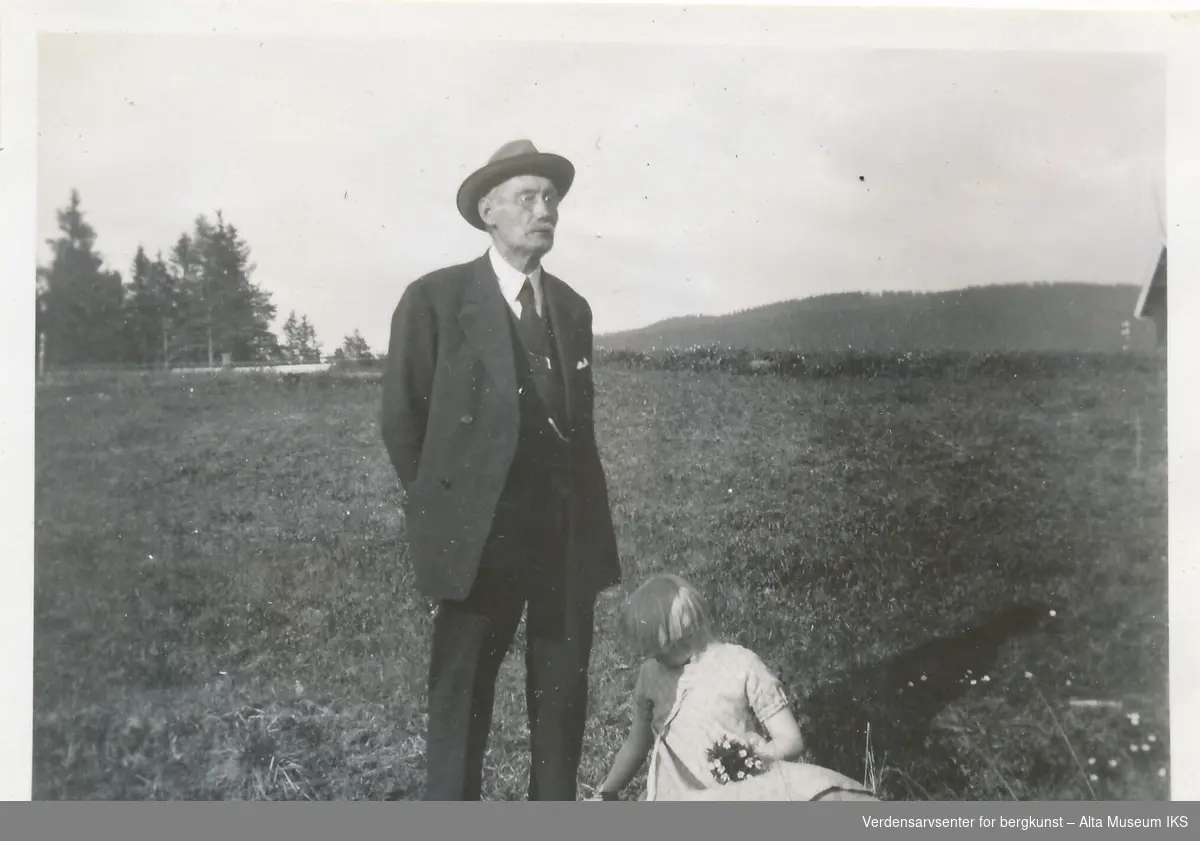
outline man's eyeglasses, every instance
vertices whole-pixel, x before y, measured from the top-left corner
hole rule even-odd
[[[516,194],[513,198],[514,202],[523,208],[529,210],[533,209],[540,197],[547,210],[556,210],[561,200],[560,196],[551,193],[539,194],[535,192],[524,192]]]

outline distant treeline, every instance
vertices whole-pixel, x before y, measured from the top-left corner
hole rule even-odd
[[[232,363],[304,363],[372,357],[371,350],[358,331],[345,337],[343,345],[326,358],[309,317],[291,311],[282,325],[282,340],[270,327],[278,314],[270,292],[254,282],[250,246],[219,210],[213,219],[199,214],[191,230],[180,234],[166,255],[157,250],[153,257],[139,244],[126,280],[119,271],[109,270],[96,246],[97,233],[85,218],[78,191],[72,191],[68,204],[57,212],[59,236],[48,241],[52,260],[37,269],[37,349],[46,368],[60,370],[85,366],[144,366],[157,368]]]
[[[804,353],[785,351],[761,351],[709,345],[649,352],[597,348],[592,366],[601,371],[608,368],[630,371],[721,372],[740,375],[809,378],[828,378],[894,376],[950,377],[963,376],[1048,376],[1133,369],[1149,373],[1165,370],[1166,356],[1139,351],[1111,353],[1013,352],[976,353],[963,351],[919,352],[893,350],[886,352],[830,352]],[[333,364],[331,372],[383,372],[387,357],[376,357],[368,360],[346,360]]]
[[[1156,341],[1154,324],[1132,316],[1141,287],[1134,284],[1117,286],[1080,283],[1037,283],[972,287],[949,292],[840,293],[778,303],[721,316],[693,316],[670,319],[644,328],[599,336],[596,343],[610,350],[650,351],[706,345],[804,352],[889,352],[894,348],[915,352],[961,351],[972,352],[1112,352],[1154,349]],[[1123,322],[1129,322],[1129,336],[1123,334]]]
[[[1142,352],[1081,354],[1032,352],[1000,353],[942,352],[934,353],[829,353],[761,352],[715,347],[698,347],[654,352],[596,350],[592,366],[599,378],[613,371],[693,374],[717,372],[737,376],[779,377],[797,379],[863,379],[890,378],[960,382],[974,378],[1001,378],[1017,384],[1024,380],[1086,376],[1100,382],[1115,375],[1132,372],[1152,378],[1166,377],[1167,356]],[[353,387],[357,384],[378,384],[387,359],[376,357],[361,360],[337,359],[326,370],[302,373],[285,366],[225,374],[224,368],[212,368],[212,376],[199,378],[225,390],[274,384],[305,388]],[[56,370],[46,382],[60,389],[133,391],[179,382],[178,375],[149,367],[120,366],[91,366]]]
[[[253,280],[255,270],[248,241],[218,211],[212,219],[202,215],[172,243],[167,254],[138,247],[126,278],[105,266],[95,231],[85,219],[78,192],[72,191],[69,203],[58,211],[59,236],[49,241],[51,260],[37,269],[37,347],[47,370],[99,365],[144,366],[164,369],[190,365],[349,362],[369,363],[375,355],[357,329],[331,354],[325,354],[309,317],[290,312],[278,336],[271,327],[278,313],[270,292]],[[987,353],[1014,352],[1107,353],[1155,349],[1155,325],[1132,316],[1141,287],[1076,283],[1037,284],[973,287],[951,292],[839,293],[779,303],[725,315],[674,318],[642,329],[598,336],[595,344],[605,350],[649,353],[700,346],[795,353],[874,354],[953,352]]]
[[[727,347],[700,346],[684,349],[670,349],[654,352],[599,350],[596,354],[596,368],[609,367],[633,371],[655,370],[684,372],[719,371],[732,374],[815,378],[868,378],[892,376],[953,378],[967,376],[1045,377],[1092,372],[1098,375],[1118,369],[1157,373],[1165,370],[1165,357],[1142,352],[1114,353],[1082,353],[1023,352],[977,353],[959,351],[916,353],[910,351],[797,353],[784,351],[759,352]]]

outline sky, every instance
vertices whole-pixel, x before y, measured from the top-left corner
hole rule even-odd
[[[628,329],[677,315],[720,313],[836,291],[943,290],[978,284],[1060,280],[1142,284],[1153,269],[1164,234],[1166,86],[1163,59],[1134,53],[816,50],[731,46],[574,43],[343,41],[228,35],[85,35],[43,36],[39,58],[39,237],[56,236],[55,212],[76,188],[107,265],[127,275],[138,245],[165,254],[200,214],[222,212],[250,244],[255,282],[271,293],[281,321],[292,311],[310,317],[327,352],[357,329],[375,350],[386,349],[390,314],[407,284],[428,271],[482,255],[489,241],[459,217],[453,201],[460,182],[506,141],[523,137],[576,163],[577,178],[561,209],[556,245],[544,265],[590,299],[597,333]]]

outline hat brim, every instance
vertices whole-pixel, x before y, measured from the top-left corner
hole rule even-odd
[[[553,182],[561,197],[565,197],[573,182],[576,173],[573,164],[564,157],[550,153],[534,153],[520,155],[490,163],[472,173],[460,186],[457,196],[457,205],[460,213],[469,224],[480,230],[486,230],[486,226],[479,215],[478,206],[480,198],[493,187],[513,177],[524,175],[537,175],[545,177]]]

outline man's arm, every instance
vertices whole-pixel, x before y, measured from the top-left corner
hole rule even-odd
[[[407,489],[416,479],[426,428],[429,402],[436,365],[437,332],[436,313],[422,285],[414,282],[405,291],[393,314],[388,352],[382,380],[383,404],[381,422],[382,435],[391,461],[403,486]]]

